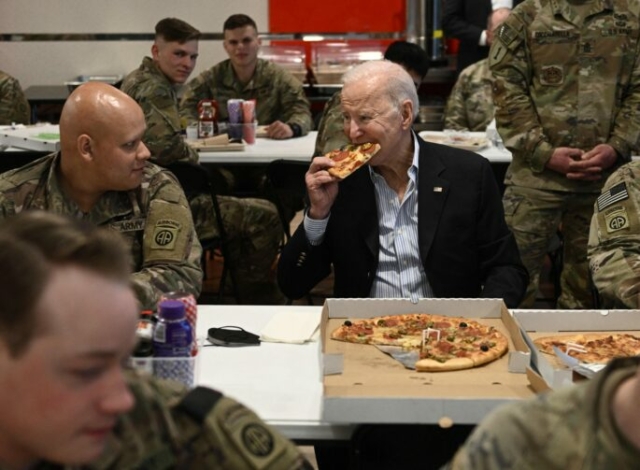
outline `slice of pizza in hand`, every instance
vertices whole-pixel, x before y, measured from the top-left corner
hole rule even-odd
[[[329,152],[325,155],[337,164],[333,167],[328,169],[329,174],[340,179],[344,179],[370,160],[380,149],[380,145],[376,143],[366,143],[361,145],[349,144],[340,149]]]

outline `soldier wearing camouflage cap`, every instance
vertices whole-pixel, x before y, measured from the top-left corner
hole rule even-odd
[[[499,469],[503,470],[566,469],[637,469],[640,461],[640,409],[637,402],[640,392],[640,358],[616,359],[594,378],[576,385],[542,395],[536,399],[511,404],[497,410],[484,420],[474,431],[467,442],[458,452],[449,466],[451,470],[467,470]]]
[[[198,163],[199,154],[184,141],[181,128],[176,88],[186,82],[196,64],[200,32],[188,23],[176,18],[164,18],[157,23],[155,40],[151,49],[153,58],[145,57],[140,67],[129,74],[123,82],[121,89],[139,103],[144,112],[147,125],[143,140],[151,152],[151,161],[164,166],[179,161]],[[238,287],[241,297],[256,303],[281,303],[282,296],[270,272],[283,236],[283,232],[276,207],[267,200],[219,196],[222,217],[229,240],[229,249],[237,270]],[[208,194],[195,196],[189,200],[198,237],[202,240],[218,237],[212,200]]]
[[[322,155],[339,148],[350,142],[345,132],[341,104],[341,92],[336,92],[326,104],[318,128],[314,154],[316,156]],[[384,59],[399,64],[407,71],[418,89],[428,72],[429,64],[428,54],[418,45],[404,41],[395,41],[389,45],[384,54]]]
[[[116,233],[83,221],[41,211],[25,211],[0,225],[0,259],[5,277],[0,285],[0,386],[0,469],[167,469],[298,469],[309,468],[295,446],[272,429],[246,407],[214,390],[199,387],[190,392],[176,383],[162,381],[122,370],[137,341],[136,334],[139,308],[129,283],[131,264],[127,243]]]
[[[606,178],[618,167],[629,161],[632,150],[637,150],[640,143],[640,92],[639,41],[636,33],[640,28],[640,11],[637,2],[628,0],[569,1],[565,0],[527,0],[518,6],[498,29],[488,58],[494,78],[493,91],[497,128],[505,145],[514,155],[505,178],[506,189],[503,200],[507,222],[516,236],[522,259],[530,274],[531,281],[522,307],[531,306],[535,299],[541,267],[550,241],[560,226],[564,239],[564,267],[561,277],[561,293],[557,303],[560,308],[588,308],[593,305],[587,259],[587,239],[594,203]]]
[[[60,118],[60,151],[19,168],[0,175],[0,218],[7,218],[29,209],[42,209],[83,219],[122,233],[130,244],[134,268],[131,281],[141,306],[147,309],[154,309],[162,293],[173,291],[184,291],[198,297],[202,286],[201,247],[195,232],[190,209],[181,187],[172,174],[148,162],[149,151],[141,141],[146,127],[142,110],[130,97],[110,85],[98,82],[90,82],[76,89],[67,99]]]
[[[463,131],[485,131],[487,127],[494,117],[494,112],[492,92],[492,78],[488,59],[483,59],[465,68],[460,74],[447,101],[444,113],[444,129],[449,129]],[[491,46],[494,32],[509,15],[510,9],[503,8],[493,11],[489,17],[487,27],[487,44]]]
[[[9,125],[13,123],[22,124],[30,124],[30,107],[25,95],[17,79],[0,70],[0,125]]]
[[[180,106],[181,115],[189,120],[197,120],[198,115],[197,106],[201,99],[216,99],[219,106],[219,116],[221,120],[228,120],[227,103],[229,99],[256,99],[256,116],[259,124],[268,125],[267,133],[270,138],[283,139],[305,135],[311,130],[312,122],[309,103],[304,94],[302,83],[281,67],[273,63],[256,57],[261,43],[258,36],[256,23],[247,15],[237,14],[229,17],[224,24],[224,49],[230,57],[202,73],[188,84]]]
[[[589,238],[589,258],[592,280],[599,294],[601,308],[625,308],[640,309],[640,162],[633,161],[617,170],[607,181],[594,206],[594,211]]]

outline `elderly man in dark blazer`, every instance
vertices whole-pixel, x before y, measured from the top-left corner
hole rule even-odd
[[[500,193],[488,161],[475,153],[425,142],[413,132],[411,127],[418,110],[418,97],[410,76],[399,65],[383,61],[362,64],[352,69],[343,78],[342,102],[345,129],[354,143],[376,142],[382,147],[369,163],[341,182],[326,171],[335,163],[326,157],[315,157],[305,177],[309,200],[304,221],[282,252],[278,269],[278,282],[284,294],[293,299],[302,297],[334,268],[336,297],[383,297],[410,298],[413,302],[425,297],[502,298],[511,307],[517,306],[523,296],[529,277],[521,262],[514,237],[505,224]]]

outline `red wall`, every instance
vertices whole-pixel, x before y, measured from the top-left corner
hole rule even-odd
[[[404,32],[406,20],[405,13],[405,0],[297,0],[269,0],[269,32],[274,33],[343,33],[348,32],[365,33]]]

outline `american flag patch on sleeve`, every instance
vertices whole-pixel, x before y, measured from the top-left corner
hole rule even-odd
[[[615,203],[629,198],[625,182],[621,182],[600,195],[597,200],[598,211],[601,211]]]

